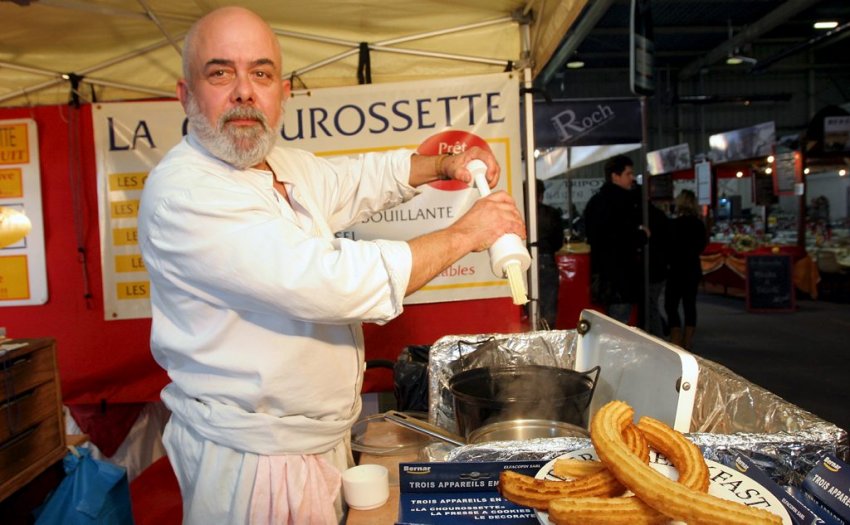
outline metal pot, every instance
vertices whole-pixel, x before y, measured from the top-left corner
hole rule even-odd
[[[456,435],[428,422],[400,412],[389,411],[384,414],[385,419],[417,432],[457,445],[474,444],[493,441],[512,440],[525,440],[534,438],[555,437],[589,437],[588,431],[576,425],[559,421],[531,419],[520,419],[489,424],[472,431],[468,437]]]
[[[512,367],[476,368],[456,373],[449,381],[449,388],[454,397],[454,411],[460,434],[469,438],[474,430],[495,423],[529,419],[568,423],[583,428],[588,428],[588,410],[596,384],[600,368],[596,367],[584,373],[557,367],[534,365]]]

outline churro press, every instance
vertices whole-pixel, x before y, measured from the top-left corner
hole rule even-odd
[[[488,250],[490,258],[492,271],[498,278],[508,278],[512,297],[514,305],[522,305],[528,303],[527,292],[522,273],[529,269],[531,262],[531,257],[524,243],[518,235],[512,233],[508,233],[501,236]],[[485,197],[491,193],[486,177],[487,164],[475,158],[466,166],[472,175],[474,183],[478,190],[481,197]]]

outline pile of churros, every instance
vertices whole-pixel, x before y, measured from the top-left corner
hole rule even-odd
[[[598,411],[591,421],[591,439],[600,462],[558,459],[553,468],[553,474],[571,481],[542,480],[505,470],[500,477],[499,489],[503,497],[518,504],[548,511],[549,519],[557,525],[578,524],[586,525],[603,524],[609,525],[662,524],[674,519],[691,524],[741,524],[754,525],[783,523],[780,517],[766,510],[753,508],[708,494],[709,470],[699,448],[681,434],[662,422],[649,417],[642,417],[637,424],[633,424],[634,410],[622,401],[612,401]],[[671,480],[648,465],[650,447],[670,460],[679,473],[678,481]]]

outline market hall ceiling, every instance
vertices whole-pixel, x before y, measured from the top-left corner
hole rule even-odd
[[[769,71],[813,69],[820,70],[848,70],[850,64],[850,0],[651,0],[651,14],[654,28],[655,62],[657,75],[669,74],[679,80],[694,80],[717,69],[738,68],[742,74],[755,75]],[[581,19],[570,28],[554,57],[538,76],[538,84],[549,84],[566,79],[580,79],[582,71],[623,71],[625,75],[629,69],[629,42],[630,2],[626,0],[596,0],[587,4]],[[814,29],[814,21],[835,20],[839,25],[831,30]],[[585,64],[581,70],[566,70],[566,63],[578,59]],[[742,63],[734,66],[726,63],[728,56],[743,58]],[[844,86],[845,91],[850,94],[850,86]]]

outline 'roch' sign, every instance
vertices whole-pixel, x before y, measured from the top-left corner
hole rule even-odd
[[[535,144],[539,147],[553,147],[635,143],[641,142],[640,102],[635,99],[585,99],[547,102],[541,101],[535,102],[534,112],[535,128]]]

